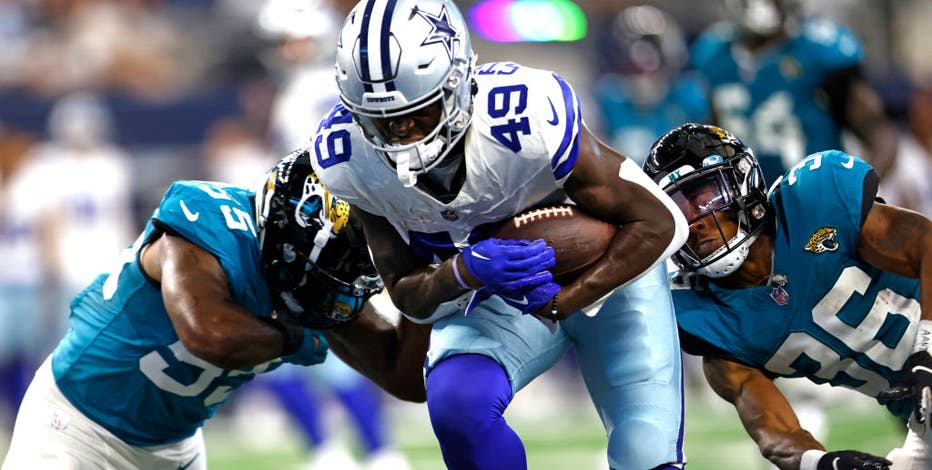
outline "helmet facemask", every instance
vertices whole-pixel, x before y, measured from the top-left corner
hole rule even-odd
[[[318,329],[329,328],[355,319],[370,296],[382,289],[382,283],[372,263],[359,222],[350,217],[349,205],[331,195],[319,182],[311,169],[308,152],[304,150],[291,154],[276,165],[256,194],[256,217],[262,267],[272,298],[274,308],[281,313],[289,313],[305,326]]]
[[[755,213],[763,214],[763,207],[747,208],[740,188],[747,187],[749,174],[742,174],[729,164],[721,164],[714,167],[700,169],[678,179],[664,189],[687,216],[689,225],[704,224],[715,227],[720,247],[708,253],[697,252],[692,245],[694,235],[690,233],[690,238],[673,257],[675,262],[689,271],[715,278],[726,276],[736,271],[747,258],[750,246],[757,237],[763,225]],[[729,236],[723,227],[725,220],[738,224],[734,235]],[[703,244],[716,242],[714,240],[697,240]],[[751,165],[744,159],[739,159],[738,164]]]
[[[416,184],[417,176],[433,169],[447,156],[463,136],[471,121],[472,94],[471,71],[474,66],[475,56],[466,64],[459,64],[452,69],[440,86],[421,103],[396,110],[381,110],[374,112],[361,108],[354,108],[349,104],[344,102],[363,131],[364,138],[397,173],[399,179],[407,188]],[[439,103],[440,107],[440,117],[435,127],[423,138],[417,141],[405,144],[392,144],[376,125],[375,120],[403,116]]]

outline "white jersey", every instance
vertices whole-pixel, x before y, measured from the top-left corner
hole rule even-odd
[[[478,67],[474,76],[479,88],[473,103],[472,122],[464,137],[466,174],[464,185],[452,201],[445,204],[417,187],[405,188],[399,180],[395,170],[364,139],[361,130],[342,105],[337,105],[322,122],[313,141],[316,159],[312,158],[317,175],[330,192],[367,212],[386,218],[415,251],[438,261],[449,257],[469,243],[487,237],[492,226],[484,225],[504,220],[532,206],[565,201],[562,186],[576,164],[582,123],[577,96],[568,84],[554,72],[523,67],[512,62],[483,64]]]

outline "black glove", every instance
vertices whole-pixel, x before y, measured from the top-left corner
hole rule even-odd
[[[849,450],[841,451],[828,452],[820,458],[817,464],[816,470],[888,470],[892,463],[886,459],[862,452]]]
[[[912,354],[905,363],[900,381],[897,385],[881,392],[877,398],[883,400],[898,400],[912,397],[914,401],[914,422],[923,428],[927,428],[932,424],[929,419],[930,406],[932,406],[932,355],[923,349]]]

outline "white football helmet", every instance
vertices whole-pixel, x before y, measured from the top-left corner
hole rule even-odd
[[[397,173],[403,184],[413,187],[418,176],[434,168],[460,139],[470,123],[473,91],[472,74],[476,58],[472,50],[465,20],[453,0],[362,0],[349,14],[340,33],[337,46],[336,77],[343,103],[363,130],[365,138]],[[443,114],[435,127],[423,140],[403,145],[391,145],[375,126],[373,120],[401,116],[440,101]]]

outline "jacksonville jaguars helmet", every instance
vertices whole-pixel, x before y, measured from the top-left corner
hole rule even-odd
[[[736,271],[747,258],[751,244],[765,228],[768,209],[765,180],[752,150],[731,133],[714,126],[688,123],[669,131],[654,143],[644,164],[644,170],[677,204],[687,216],[690,226],[704,218],[715,224],[723,243],[721,247],[702,257],[687,242],[672,258],[682,270],[716,278],[726,276]],[[737,233],[729,239],[722,230],[720,220],[727,216],[736,217],[738,224]],[[698,205],[692,199],[700,190],[705,191],[709,199]]]
[[[463,16],[452,0],[362,0],[349,14],[340,32],[337,47],[336,76],[342,101],[362,129],[365,138],[397,173],[404,186],[414,186],[418,176],[436,167],[462,137],[471,120],[473,80],[472,75],[476,59],[471,47],[469,33]],[[401,145],[390,143],[374,124],[374,120],[401,116],[440,102],[442,110],[441,117],[435,128],[421,140]]]
[[[317,329],[329,328],[355,319],[368,299],[382,288],[382,283],[372,262],[359,220],[351,216],[349,204],[333,196],[320,184],[311,166],[309,152],[304,149],[288,155],[269,171],[265,180],[256,192],[256,224],[261,256],[260,263],[273,298],[273,306],[280,312],[288,312],[306,326]]]

